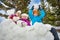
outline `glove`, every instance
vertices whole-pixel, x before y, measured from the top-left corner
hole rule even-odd
[[[39,10],[43,9],[42,8],[40,4],[39,6]]]
[[[16,21],[20,19],[19,17],[13,17],[13,21]]]
[[[33,5],[31,9],[32,9],[33,11],[34,7]]]

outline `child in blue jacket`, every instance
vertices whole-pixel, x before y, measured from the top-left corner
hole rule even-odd
[[[43,19],[45,15],[45,11],[44,10],[39,8],[39,12],[38,14],[38,9],[34,9],[32,8],[30,9],[29,10],[29,15],[32,22],[32,26],[35,22],[42,22],[42,18]]]
[[[32,22],[32,26],[35,22],[39,22],[42,23],[42,19],[43,19],[45,15],[45,11],[43,9],[39,8],[39,12],[38,14],[38,9],[34,9],[33,8],[29,9],[29,15]],[[51,28],[50,32],[53,34],[54,38],[54,40],[59,40],[59,38],[57,32],[55,28]],[[39,14],[40,12],[40,16]]]

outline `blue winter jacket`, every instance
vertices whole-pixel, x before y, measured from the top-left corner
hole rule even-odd
[[[29,9],[29,16],[32,22],[32,26],[35,22],[42,22],[42,18],[43,19],[45,15],[45,11],[42,9],[39,10],[40,14],[39,16],[34,16],[33,14],[33,10],[31,9]]]

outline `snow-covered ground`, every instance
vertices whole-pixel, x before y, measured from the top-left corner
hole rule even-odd
[[[56,29],[60,29],[60,27],[55,27]],[[60,39],[60,32],[58,32],[59,37]],[[0,21],[1,21],[1,20],[0,19]]]
[[[0,9],[0,14],[4,14],[3,15],[7,13],[5,12],[7,11]]]
[[[0,15],[0,23],[4,21],[6,18],[5,17],[1,17]]]
[[[0,40],[54,40],[54,38],[51,32],[48,30],[51,30],[47,28],[49,27],[45,27],[45,25],[41,23],[36,23],[32,26],[21,27],[17,25],[13,22],[11,21],[13,20],[7,20],[5,21],[0,24]],[[41,26],[41,27],[40,28],[40,26]],[[44,30],[44,31],[43,32],[43,30]]]
[[[4,14],[2,15],[6,14],[4,15],[10,15],[15,13],[15,8],[10,8],[12,9],[6,10],[0,9],[0,14]]]

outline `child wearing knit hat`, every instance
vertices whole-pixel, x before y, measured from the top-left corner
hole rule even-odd
[[[21,14],[21,10],[18,10],[15,14],[9,15],[8,18],[12,20],[16,23],[18,23],[16,21],[20,19]]]
[[[43,21],[44,16],[45,18],[45,13],[44,9],[41,9],[40,4],[38,7],[38,4],[33,4],[35,5],[31,7],[33,8],[29,9],[28,14],[29,12],[29,16],[32,22],[32,25],[35,25],[33,24],[37,22],[42,23]]]
[[[23,23],[26,23],[28,27],[29,25],[30,27],[30,22],[28,18],[29,17],[28,14],[25,13],[21,14],[21,19],[19,19],[23,21]]]

